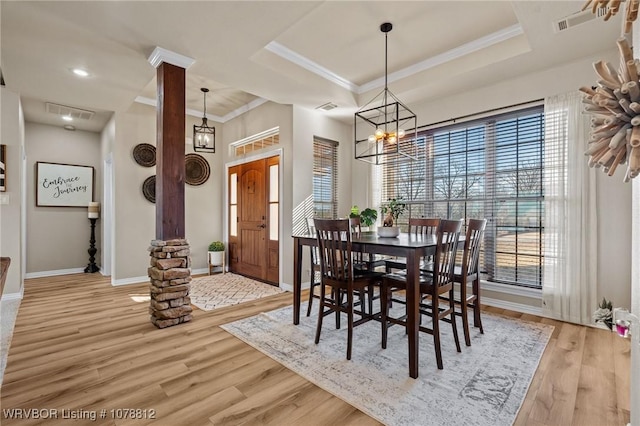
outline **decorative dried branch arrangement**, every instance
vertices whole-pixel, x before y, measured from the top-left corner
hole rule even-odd
[[[609,63],[602,61],[594,63],[594,69],[600,78],[596,87],[581,87],[580,90],[583,94],[584,112],[591,115],[591,134],[586,155],[590,156],[589,167],[602,167],[609,176],[613,175],[618,165],[628,163],[627,170],[623,181],[627,182],[640,174],[640,82],[638,74],[640,67],[640,62],[634,59],[626,38],[619,38],[617,43],[621,58],[618,71]]]
[[[609,7],[604,17],[604,20],[607,21],[619,11],[621,0],[587,0],[583,6],[582,11],[586,10],[591,4],[591,11],[595,14],[598,8],[602,8]],[[632,27],[632,23],[637,19],[640,0],[626,0],[625,18],[623,22],[623,33],[626,34],[630,32]]]

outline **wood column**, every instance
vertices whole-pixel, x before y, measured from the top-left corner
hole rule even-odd
[[[165,241],[185,238],[185,93],[185,69],[174,65],[163,62],[157,68],[157,133],[156,196],[156,239]]]

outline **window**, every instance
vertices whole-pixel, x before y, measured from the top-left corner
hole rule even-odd
[[[279,144],[279,127],[275,127],[230,144],[230,151],[231,155],[239,156],[249,154],[253,152]]]
[[[422,152],[417,162],[383,165],[382,199],[402,197],[407,201],[409,209],[399,222],[406,225],[409,217],[436,217],[454,219],[488,218],[481,260],[484,280],[540,288],[542,283],[544,196],[543,192],[544,138],[543,107],[534,108],[451,126],[423,131],[418,134],[418,144]]]
[[[337,218],[337,149],[339,143],[314,136],[313,148],[314,152],[313,179],[314,216],[320,218]]]

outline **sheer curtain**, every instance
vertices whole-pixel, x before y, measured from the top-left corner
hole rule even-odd
[[[586,324],[592,323],[592,314],[597,306],[597,231],[595,170],[589,168],[584,153],[589,136],[589,118],[582,113],[581,94],[574,92],[545,98],[545,168],[544,177],[545,199],[544,274],[543,285],[543,309],[547,315],[565,321]]]

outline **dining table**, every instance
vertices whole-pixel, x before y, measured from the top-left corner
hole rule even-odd
[[[359,237],[352,237],[352,250],[377,255],[397,256],[406,258],[406,273],[407,287],[406,291],[408,352],[409,368],[409,377],[418,378],[419,328],[420,321],[419,304],[421,299],[419,282],[420,270],[420,259],[424,256],[435,254],[436,245],[436,236],[431,234],[421,235],[402,233],[396,237],[380,237],[375,233],[364,233]],[[293,294],[294,300],[293,323],[298,326],[300,319],[303,247],[310,246],[318,246],[316,235],[293,235],[294,243],[294,273]]]

